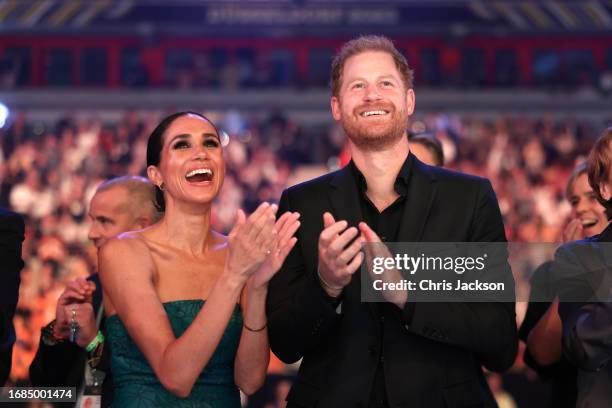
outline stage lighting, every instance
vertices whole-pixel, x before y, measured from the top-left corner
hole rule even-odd
[[[1,102],[0,103],[0,129],[3,128],[6,122],[9,115],[9,111],[8,107]]]

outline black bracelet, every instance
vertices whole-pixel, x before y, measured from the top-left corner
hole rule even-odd
[[[49,324],[42,328],[41,333],[41,339],[44,344],[48,346],[54,346],[64,341],[64,339],[55,337],[54,331],[54,327],[56,323],[55,319],[49,323]]]
[[[254,332],[260,332],[267,328],[267,323],[262,327],[258,329],[253,329],[246,325],[247,324],[243,322],[243,327],[249,331]]]

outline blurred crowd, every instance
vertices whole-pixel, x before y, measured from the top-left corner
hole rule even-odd
[[[94,117],[84,119],[67,116],[50,123],[29,120],[27,112],[17,112],[0,132],[0,206],[8,207],[26,216],[26,238],[23,255],[25,262],[15,323],[18,341],[15,346],[12,380],[19,384],[27,383],[28,368],[38,345],[41,327],[54,318],[56,300],[69,279],[90,274],[96,267],[96,251],[88,240],[88,203],[98,184],[106,178],[121,175],[144,175],[146,142],[149,134],[164,113],[127,111],[120,121],[108,123]],[[594,123],[584,120],[546,116],[535,119],[527,116],[501,115],[494,119],[438,113],[413,116],[409,129],[411,134],[430,133],[442,142],[446,166],[467,173],[488,177],[494,186],[506,225],[508,240],[518,242],[558,242],[570,211],[565,195],[566,182],[574,166],[585,158],[595,139],[608,123]],[[225,148],[227,171],[223,189],[215,204],[213,225],[219,230],[227,231],[232,224],[237,208],[252,210],[262,201],[276,201],[285,187],[341,166],[348,160],[343,132],[337,124],[302,126],[279,111],[271,112],[263,119],[233,111],[206,113],[230,138]],[[272,372],[282,373],[283,365],[273,365]],[[527,370],[520,364],[516,370]]]
[[[185,90],[192,89],[240,90],[279,88],[327,88],[329,81],[328,68],[335,51],[331,46],[321,47],[298,43],[290,48],[263,48],[250,45],[229,50],[225,47],[191,48],[179,45],[167,47],[151,45],[143,47],[123,46],[117,60],[111,58],[109,49],[103,47],[77,46],[63,48],[58,46],[45,51],[45,62],[37,68],[34,46],[8,43],[0,52],[0,89],[8,90],[35,87],[67,88],[78,87],[116,87],[126,89],[143,89],[163,87]],[[603,50],[606,56],[600,57],[592,49],[558,47],[554,44],[530,52],[526,60],[517,46],[509,48],[502,47],[487,58],[487,46],[460,46],[452,43],[435,47],[424,46],[418,50],[419,66],[415,81],[419,88],[450,88],[491,89],[524,87],[555,90],[597,90],[606,96],[612,93],[612,50],[608,47]],[[117,76],[111,81],[108,62],[112,59]],[[307,56],[302,55],[303,48],[307,48]],[[495,60],[495,69],[492,69],[491,59]],[[524,39],[528,46],[531,39]]]

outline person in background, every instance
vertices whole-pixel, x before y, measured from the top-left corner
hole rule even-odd
[[[25,228],[23,219],[19,214],[0,208],[0,264],[2,268],[0,275],[0,386],[4,386],[9,376],[11,370],[13,345],[16,339],[13,321],[19,294],[20,272],[23,267],[22,252],[22,243],[24,239],[24,232]]]
[[[421,134],[415,135],[409,137],[410,151],[422,162],[429,165],[443,167],[444,165],[444,155],[441,142],[433,135],[428,133]]]
[[[95,368],[96,375],[102,375],[101,406],[106,407],[112,403],[112,380],[109,362],[109,350],[104,339],[105,327],[101,306],[102,290],[97,272],[87,279],[77,279],[70,282],[58,300],[56,308],[56,318],[42,329],[39,347],[29,370],[31,383],[35,386],[76,387],[83,393],[89,391],[83,382],[86,374],[91,377],[91,371]],[[134,176],[124,176],[111,179],[100,184],[91,200],[89,211],[91,222],[89,238],[98,250],[111,238],[122,232],[141,229],[157,221],[162,216],[155,204],[155,186],[146,178]],[[73,319],[78,327],[78,333],[75,342],[70,341],[70,325]],[[92,401],[99,396],[91,396]]]
[[[539,374],[541,379],[551,381],[550,407],[574,407],[576,402],[576,368],[563,356],[561,346],[561,320],[558,313],[558,295],[552,291],[552,261],[543,264],[535,270],[531,278],[532,291],[527,311],[518,335],[527,345],[524,356],[525,363]],[[570,219],[565,228],[562,235],[563,242],[569,242],[600,234],[607,225],[605,209],[598,200],[596,194],[589,184],[586,163],[582,163],[575,168],[568,181],[566,191],[566,197],[572,208]]]
[[[584,239],[565,244],[558,249],[555,258],[554,273],[563,278],[560,282],[559,313],[562,323],[562,346],[565,356],[578,369],[577,386],[578,390],[576,406],[595,408],[612,406],[612,317],[612,266],[610,242],[612,242],[612,223],[608,223],[600,234]],[[587,164],[589,182],[599,201],[604,207],[608,222],[612,217],[612,128],[607,128],[595,143],[588,157]]]

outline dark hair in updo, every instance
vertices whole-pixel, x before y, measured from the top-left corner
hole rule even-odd
[[[151,133],[148,140],[146,158],[147,156],[147,167],[151,165],[158,166],[161,159],[161,153],[164,142],[164,135],[166,131],[175,120],[183,116],[191,115],[203,119],[212,125],[219,139],[219,133],[216,126],[206,117],[202,114],[190,111],[184,111],[172,114],[164,118]],[[155,186],[156,191],[155,204],[159,211],[165,211],[165,203],[163,191],[157,186]]]

